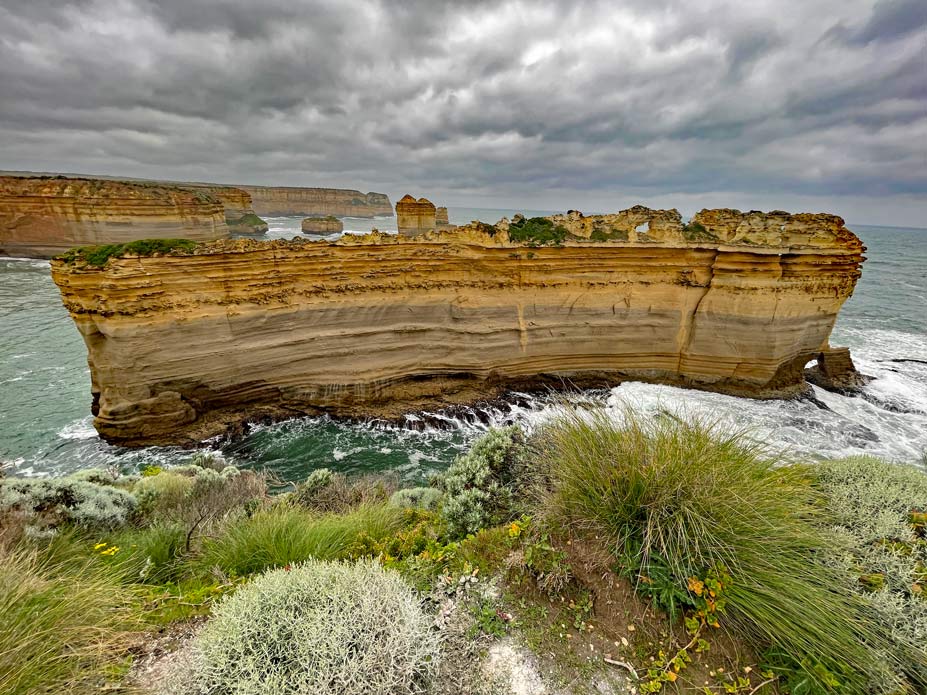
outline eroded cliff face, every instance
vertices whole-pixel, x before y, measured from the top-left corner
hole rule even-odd
[[[654,381],[756,397],[786,397],[804,389],[803,366],[826,350],[836,315],[858,279],[864,248],[838,217],[704,211],[686,226],[676,212],[636,208],[612,215],[557,220],[578,230],[559,246],[527,246],[510,242],[504,221],[496,226],[479,224],[413,237],[375,233],[328,242],[231,240],[202,244],[190,255],[113,259],[101,270],[53,261],[52,274],[87,344],[93,381],[95,425],[104,439],[125,444],[184,443],[214,435],[247,418],[329,412],[337,415],[394,417],[408,411],[492,397],[508,387],[543,383],[606,386],[628,379]]]
[[[283,215],[359,217],[393,216],[392,204],[385,194],[372,192],[364,194],[356,190],[320,188],[237,186],[250,194],[255,212],[260,215]]]
[[[229,233],[222,202],[206,191],[192,190],[179,186],[100,179],[52,177],[1,176],[0,181],[0,255],[49,258],[76,246],[121,243],[148,238],[177,238],[206,241],[227,237]]]
[[[222,203],[225,213],[225,219],[231,233],[248,234],[261,234],[267,232],[269,227],[266,222],[258,217],[254,211],[251,196],[247,191],[237,188],[215,184],[177,184],[187,188],[192,188],[205,191],[216,198]]]

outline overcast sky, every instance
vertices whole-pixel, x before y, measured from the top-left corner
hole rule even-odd
[[[405,192],[427,196],[440,204],[547,209],[617,210],[639,202],[693,212],[704,206],[836,212],[855,222],[927,227],[927,2],[923,0],[639,0],[528,2],[330,0],[0,0],[0,169],[59,171],[240,183],[344,187],[387,192],[394,201]]]

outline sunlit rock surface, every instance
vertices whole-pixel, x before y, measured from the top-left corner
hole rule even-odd
[[[342,221],[334,217],[312,217],[304,219],[301,224],[301,232],[309,234],[329,234],[343,231],[343,225]]]
[[[328,412],[336,415],[397,417],[405,412],[498,396],[505,388],[545,385],[608,386],[628,379],[660,382],[760,398],[793,396],[805,389],[803,366],[823,353],[835,360],[827,341],[841,305],[854,291],[865,247],[837,216],[746,213],[728,210],[702,211],[686,226],[676,211],[636,209],[588,218],[576,212],[548,219],[570,231],[560,246],[511,243],[505,222],[494,226],[481,223],[413,237],[375,233],[329,241],[281,241],[227,240],[202,244],[190,255],[112,259],[102,270],[53,261],[52,274],[88,347],[97,429],[105,439],[126,444],[185,443],[222,432],[247,419]]]
[[[147,238],[177,238],[205,241],[227,237],[229,233],[222,201],[207,191],[170,184],[56,176],[0,176],[0,255],[48,258],[75,246],[122,243]]]
[[[242,185],[236,187],[244,190],[251,195],[253,207],[257,215],[274,216],[325,216],[369,218],[383,216],[393,217],[393,208],[386,194],[372,192],[364,194],[356,190],[323,188],[275,187]]]

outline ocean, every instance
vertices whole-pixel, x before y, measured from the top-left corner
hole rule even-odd
[[[927,449],[927,230],[849,225],[869,247],[862,277],[852,298],[844,306],[832,336],[831,344],[849,346],[859,370],[875,378],[858,397],[846,397],[814,388],[818,401],[758,401],[632,381],[610,390],[582,393],[574,398],[616,411],[628,406],[648,413],[667,410],[705,417],[743,429],[781,455],[797,460],[871,453],[898,462],[919,460]],[[192,452],[166,447],[126,449],[109,445],[97,438],[90,414],[90,381],[84,344],[63,306],[46,261],[0,258],[0,464],[7,475],[57,475],[83,468],[116,466],[129,472],[145,465],[183,462]],[[521,396],[506,405],[446,417],[443,427],[404,427],[349,424],[324,418],[301,418],[254,428],[234,442],[211,441],[203,444],[234,464],[271,470],[282,480],[298,481],[320,466],[351,473],[393,470],[409,483],[418,483],[444,468],[489,426],[516,423],[532,428],[555,412],[563,397]],[[492,222],[517,211],[449,208],[450,222],[460,224],[475,219]],[[345,219],[345,232],[396,231],[395,218],[369,220]],[[270,239],[299,236],[300,218],[268,218]],[[527,215],[550,214],[546,211],[524,211]]]

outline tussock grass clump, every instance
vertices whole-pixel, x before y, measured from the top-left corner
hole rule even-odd
[[[0,543],[0,691],[6,695],[52,695],[95,692],[106,672],[119,658],[117,647],[128,624],[127,614],[119,603],[120,588],[117,583],[90,562],[59,561],[34,549],[5,547]]]
[[[309,561],[303,564],[267,572],[221,603],[195,641],[189,670],[177,675],[171,693],[234,693],[238,695],[304,695],[367,695],[373,693],[404,695],[425,692],[438,661],[437,634],[414,594],[399,575],[382,569],[375,561],[343,562]]]
[[[217,567],[224,572],[242,576],[275,567],[282,567],[310,559],[333,559],[344,557],[348,550],[362,533],[377,541],[399,530],[403,523],[402,510],[389,505],[362,507],[345,514],[314,514],[283,503],[272,508],[234,522],[221,533],[204,544],[202,562],[211,567]]]
[[[549,521],[603,537],[617,558],[624,558],[640,576],[667,571],[683,589],[689,577],[698,577],[718,566],[725,568],[734,582],[726,589],[728,625],[755,646],[776,653],[784,674],[795,674],[828,692],[838,680],[845,692],[866,693],[874,682],[893,685],[889,670],[900,671],[896,663],[890,669],[880,653],[887,645],[882,628],[868,617],[863,601],[846,590],[846,575],[817,560],[824,549],[835,540],[811,522],[820,512],[820,500],[804,468],[779,465],[765,456],[761,447],[737,433],[699,422],[664,416],[648,420],[628,412],[621,424],[602,414],[585,415],[573,412],[546,427],[536,438],[542,477],[541,505]]]

